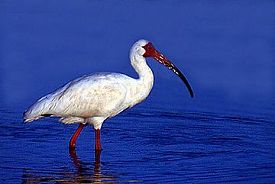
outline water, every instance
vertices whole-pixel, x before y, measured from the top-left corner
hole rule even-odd
[[[21,124],[21,113],[14,110],[1,109],[1,123],[0,132],[1,183],[64,183],[115,182],[164,182],[211,183],[219,182],[270,183],[274,182],[274,116],[269,115],[261,116],[256,114],[250,115],[241,115],[221,114],[206,112],[185,112],[180,109],[172,111],[167,111],[163,108],[138,108],[128,111],[117,117],[106,122],[102,131],[102,141],[103,149],[100,163],[96,162],[93,147],[93,129],[86,126],[78,141],[75,155],[68,152],[68,141],[76,127],[75,125],[66,126],[48,118],[32,124]]]
[[[121,1],[117,2],[87,1],[27,1],[0,1],[0,21],[3,26],[0,33],[0,183],[169,183],[275,183],[275,153],[274,146],[275,138],[274,57],[275,5],[274,1],[202,1]],[[22,114],[27,107],[40,97],[63,85],[67,82],[84,74],[102,71],[122,72],[132,76],[136,76],[129,63],[128,54],[130,45],[140,38],[148,39],[185,73],[195,93],[195,98],[191,99],[181,81],[169,71],[152,60],[148,62],[155,74],[155,85],[148,99],[139,105],[107,121],[103,125],[101,138],[103,150],[100,156],[94,154],[94,135],[92,127],[86,127],[79,138],[75,152],[69,152],[68,141],[78,125],[66,125],[59,123],[57,119],[46,118],[29,124],[22,123]]]

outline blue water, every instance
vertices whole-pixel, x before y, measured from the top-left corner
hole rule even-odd
[[[254,0],[232,1],[164,1],[88,1],[56,1],[52,0],[8,1],[0,1],[0,62],[0,183],[128,183],[132,182],[141,183],[275,183],[275,152],[274,148],[275,134],[274,58],[275,42],[275,2],[271,0],[261,1]],[[94,135],[92,127],[86,127],[78,140],[76,152],[68,152],[68,141],[78,125],[66,125],[59,123],[57,119],[46,118],[30,124],[23,124],[21,115],[27,107],[40,97],[56,89],[71,80],[85,74],[104,71],[122,72],[133,77],[137,76],[129,64],[128,54],[130,46],[140,38],[148,39],[184,72],[195,92],[195,98],[191,99],[184,85],[172,72],[152,60],[147,61],[155,74],[155,85],[147,100],[135,107],[126,111],[104,123],[101,138],[103,150],[98,160],[94,153]]]
[[[2,122],[1,127],[1,183],[34,183],[38,182],[59,183],[86,183],[98,180],[104,182],[158,182],[217,183],[227,182],[260,183],[274,183],[274,116],[268,115],[243,115],[221,114],[206,112],[187,112],[180,109],[168,111],[163,108],[152,108],[140,107],[126,112],[106,122],[102,130],[102,140],[103,150],[101,156],[100,166],[96,166],[95,158],[93,150],[93,130],[89,126],[84,130],[78,141],[76,152],[77,158],[70,156],[68,148],[68,141],[76,126],[69,126],[57,124],[55,120],[46,119],[36,123],[25,125],[21,124],[20,112],[1,109]]]

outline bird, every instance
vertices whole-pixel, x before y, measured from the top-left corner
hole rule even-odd
[[[72,136],[69,143],[69,149],[75,149],[77,139],[84,127],[88,125],[93,126],[95,133],[95,151],[101,151],[100,132],[102,125],[105,120],[115,116],[127,109],[132,107],[146,99],[152,89],[154,81],[154,75],[147,63],[147,58],[152,58],[154,59],[172,71],[183,81],[187,88],[191,97],[195,96],[194,95],[192,88],[184,75],[176,66],[154,47],[152,43],[146,40],[142,39],[134,43],[130,51],[130,57],[131,65],[138,74],[138,78],[133,78],[121,73],[97,73],[83,76],[69,82],[62,87],[51,93],[39,99],[26,110],[23,115],[24,122],[30,122],[45,117],[58,117],[60,122],[67,124],[80,124]]]

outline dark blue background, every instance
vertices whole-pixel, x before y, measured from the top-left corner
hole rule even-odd
[[[53,1],[1,1],[1,92],[5,105],[15,105],[21,102],[25,105],[43,95],[54,90],[70,80],[82,75],[102,71],[110,71],[126,73],[132,76],[136,76],[129,62],[128,55],[130,47],[136,40],[143,38],[150,41],[179,67],[187,76],[194,89],[196,96],[194,100],[190,101],[186,92],[180,81],[166,69],[153,61],[149,61],[155,74],[156,81],[154,90],[150,98],[154,100],[159,100],[169,104],[175,101],[180,101],[187,104],[202,101],[209,103],[216,101],[226,101],[230,104],[243,104],[260,108],[264,104],[268,105],[274,103],[274,60],[275,2],[271,1],[154,1],[91,1],[87,0],[79,1]],[[169,94],[177,94],[172,96],[168,98]]]
[[[129,62],[129,49],[135,41],[142,38],[150,41],[185,73],[195,93],[195,98],[191,99],[184,85],[173,73],[153,60],[147,60],[155,75],[155,85],[149,97],[145,102],[103,125],[103,143],[106,149],[103,153],[103,171],[109,173],[114,171],[122,180],[133,179],[144,181],[178,181],[200,182],[200,178],[211,183],[226,181],[271,182],[274,178],[274,143],[274,114],[275,98],[274,94],[275,18],[275,0],[244,0],[240,1],[230,0],[188,0],[130,1],[122,0],[118,1],[66,0],[30,0],[26,1],[12,0],[1,0],[0,5],[0,77],[1,149],[0,153],[2,170],[9,169],[4,172],[2,181],[14,183],[30,170],[45,168],[48,175],[54,175],[55,171],[48,168],[61,168],[68,163],[67,142],[75,127],[57,124],[55,120],[46,119],[41,123],[36,122],[30,125],[21,124],[23,111],[41,96],[53,91],[67,82],[82,75],[97,72],[120,72],[134,77],[138,77]],[[84,142],[92,144],[93,140],[91,133],[79,141],[81,149],[88,149]],[[92,159],[87,156],[87,151],[80,151],[82,157],[89,163],[87,167],[93,168]],[[169,176],[169,172],[178,171],[174,178]],[[175,143],[166,138],[176,136]],[[39,142],[40,148],[35,148],[35,140]],[[149,124],[139,124],[135,122],[146,122]],[[154,161],[150,155],[157,155]],[[20,160],[14,163],[15,158]],[[138,157],[138,160],[130,160]]]

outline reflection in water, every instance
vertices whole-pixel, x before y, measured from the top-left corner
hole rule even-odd
[[[274,140],[274,116],[266,113],[262,116],[258,114],[232,114],[201,112],[193,112],[169,111],[159,108],[149,110],[140,108],[119,117],[105,127],[105,143],[108,148],[108,156],[98,154],[94,157],[94,152],[83,149],[76,152],[60,153],[63,149],[67,150],[67,140],[57,141],[57,133],[61,138],[66,136],[62,126],[54,126],[50,123],[37,125],[33,124],[23,126],[15,116],[17,112],[0,107],[0,137],[1,141],[0,148],[0,169],[3,173],[0,177],[0,183],[23,183],[27,184],[40,183],[113,183],[119,182],[124,183],[205,183],[235,183],[239,182],[254,183],[274,183]],[[83,137],[83,142],[90,142],[90,136]]]
[[[22,182],[23,183],[27,184],[51,182],[58,183],[66,184],[75,183],[73,184],[82,183],[116,183],[116,179],[113,176],[109,175],[105,175],[101,173],[101,166],[100,157],[101,153],[100,151],[96,152],[95,153],[95,158],[93,172],[91,166],[90,168],[88,164],[83,163],[78,157],[76,153],[75,149],[73,149],[69,151],[69,152],[73,165],[75,169],[75,172],[67,171],[60,172],[56,173],[55,171],[43,172],[38,172],[40,171],[26,169],[23,171]]]

